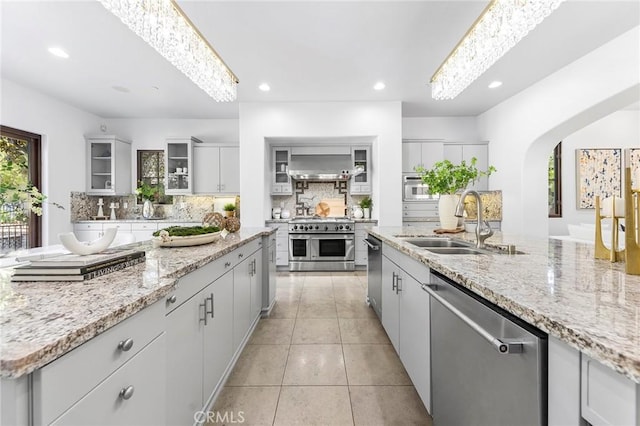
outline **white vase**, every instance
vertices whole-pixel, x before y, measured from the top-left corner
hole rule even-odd
[[[363,208],[364,218],[369,219],[371,218],[371,212],[370,208]]]
[[[459,200],[459,196],[454,194],[447,194],[439,196],[438,209],[441,229],[452,230],[457,229],[458,219],[455,215],[455,211]]]

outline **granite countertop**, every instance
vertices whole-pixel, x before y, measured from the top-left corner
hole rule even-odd
[[[640,276],[625,274],[623,262],[615,263],[594,259],[594,245],[554,239],[539,239],[507,235],[498,232],[486,241],[488,249],[503,244],[513,244],[526,254],[511,255],[503,254],[473,255],[438,255],[416,247],[394,236],[421,236],[434,234],[415,228],[394,228],[374,227],[370,233],[416,260],[469,289],[491,302],[619,372],[640,384]],[[474,241],[476,237],[470,233],[459,233],[451,237]]]
[[[97,278],[82,282],[10,282],[12,268],[0,269],[0,378],[16,378],[36,370],[167,295],[175,288],[177,279],[255,239],[276,232],[270,228],[244,228],[212,244],[178,248],[154,248],[151,242],[134,243],[129,246],[146,251],[146,262]]]

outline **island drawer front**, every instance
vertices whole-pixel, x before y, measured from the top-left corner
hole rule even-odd
[[[85,395],[99,383],[130,359],[163,331],[164,319],[164,305],[162,301],[153,304],[102,333],[54,361],[33,373],[34,411],[35,424],[48,424]],[[129,350],[119,349],[120,341],[126,347],[128,338],[133,343]]]
[[[52,423],[54,425],[71,425],[106,424],[115,426],[122,425],[157,425],[164,424],[164,409],[166,397],[166,382],[164,372],[166,368],[165,354],[166,350],[165,334],[163,333],[134,357],[92,390]],[[130,397],[126,399],[120,395],[129,387],[133,391]]]
[[[208,285],[227,272],[232,270],[237,263],[237,257],[235,250],[195,270],[180,278],[176,285],[176,289],[166,297],[166,307],[165,314],[169,314],[180,306]]]
[[[133,222],[135,223],[131,223],[131,230],[134,231],[145,231],[147,230],[155,232],[158,228],[158,223],[148,222]]]
[[[102,231],[103,227],[102,223],[76,223],[73,225],[74,229],[74,230],[87,231]]]
[[[581,354],[581,409],[582,417],[593,425],[640,425],[640,385],[584,354]]]
[[[438,208],[438,202],[410,202],[408,203],[403,203],[403,211],[407,212],[412,211],[426,211],[437,212]]]

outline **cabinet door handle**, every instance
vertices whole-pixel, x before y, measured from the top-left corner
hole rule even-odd
[[[177,300],[177,298],[175,294],[174,294],[166,298],[167,303],[172,304],[176,302]]]
[[[226,261],[228,262],[225,262],[224,267],[227,268],[231,266],[231,262],[230,261]]]
[[[403,290],[402,289],[401,282],[402,284],[402,279],[398,273],[398,275],[396,279],[396,294]]]
[[[210,300],[211,306],[211,311],[208,313],[210,314],[212,319],[213,319],[215,315],[214,312],[214,294],[212,293],[210,293],[210,297],[207,298],[207,300]],[[205,302],[206,304],[206,301]]]
[[[203,303],[199,304],[199,308],[203,308],[203,312],[204,314],[202,318],[200,318],[200,322],[204,322],[205,327],[207,324],[207,315],[208,311],[207,306],[207,299],[205,299]]]
[[[397,287],[397,279],[398,277],[395,272],[392,272],[392,291],[396,291]]]
[[[124,352],[128,351],[132,348],[134,343],[133,339],[129,338],[125,340],[119,342],[118,347],[118,349]]]
[[[243,258],[244,254],[243,253],[239,253],[238,256],[238,258]]]
[[[119,393],[120,398],[124,400],[128,400],[133,396],[134,392],[134,387],[131,385],[121,389]]]

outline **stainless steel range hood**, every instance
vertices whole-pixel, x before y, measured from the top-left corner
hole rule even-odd
[[[365,171],[360,168],[355,168],[352,161],[351,155],[337,154],[318,154],[316,155],[291,155],[289,170],[289,174],[293,179],[300,180],[326,181],[347,180]]]

